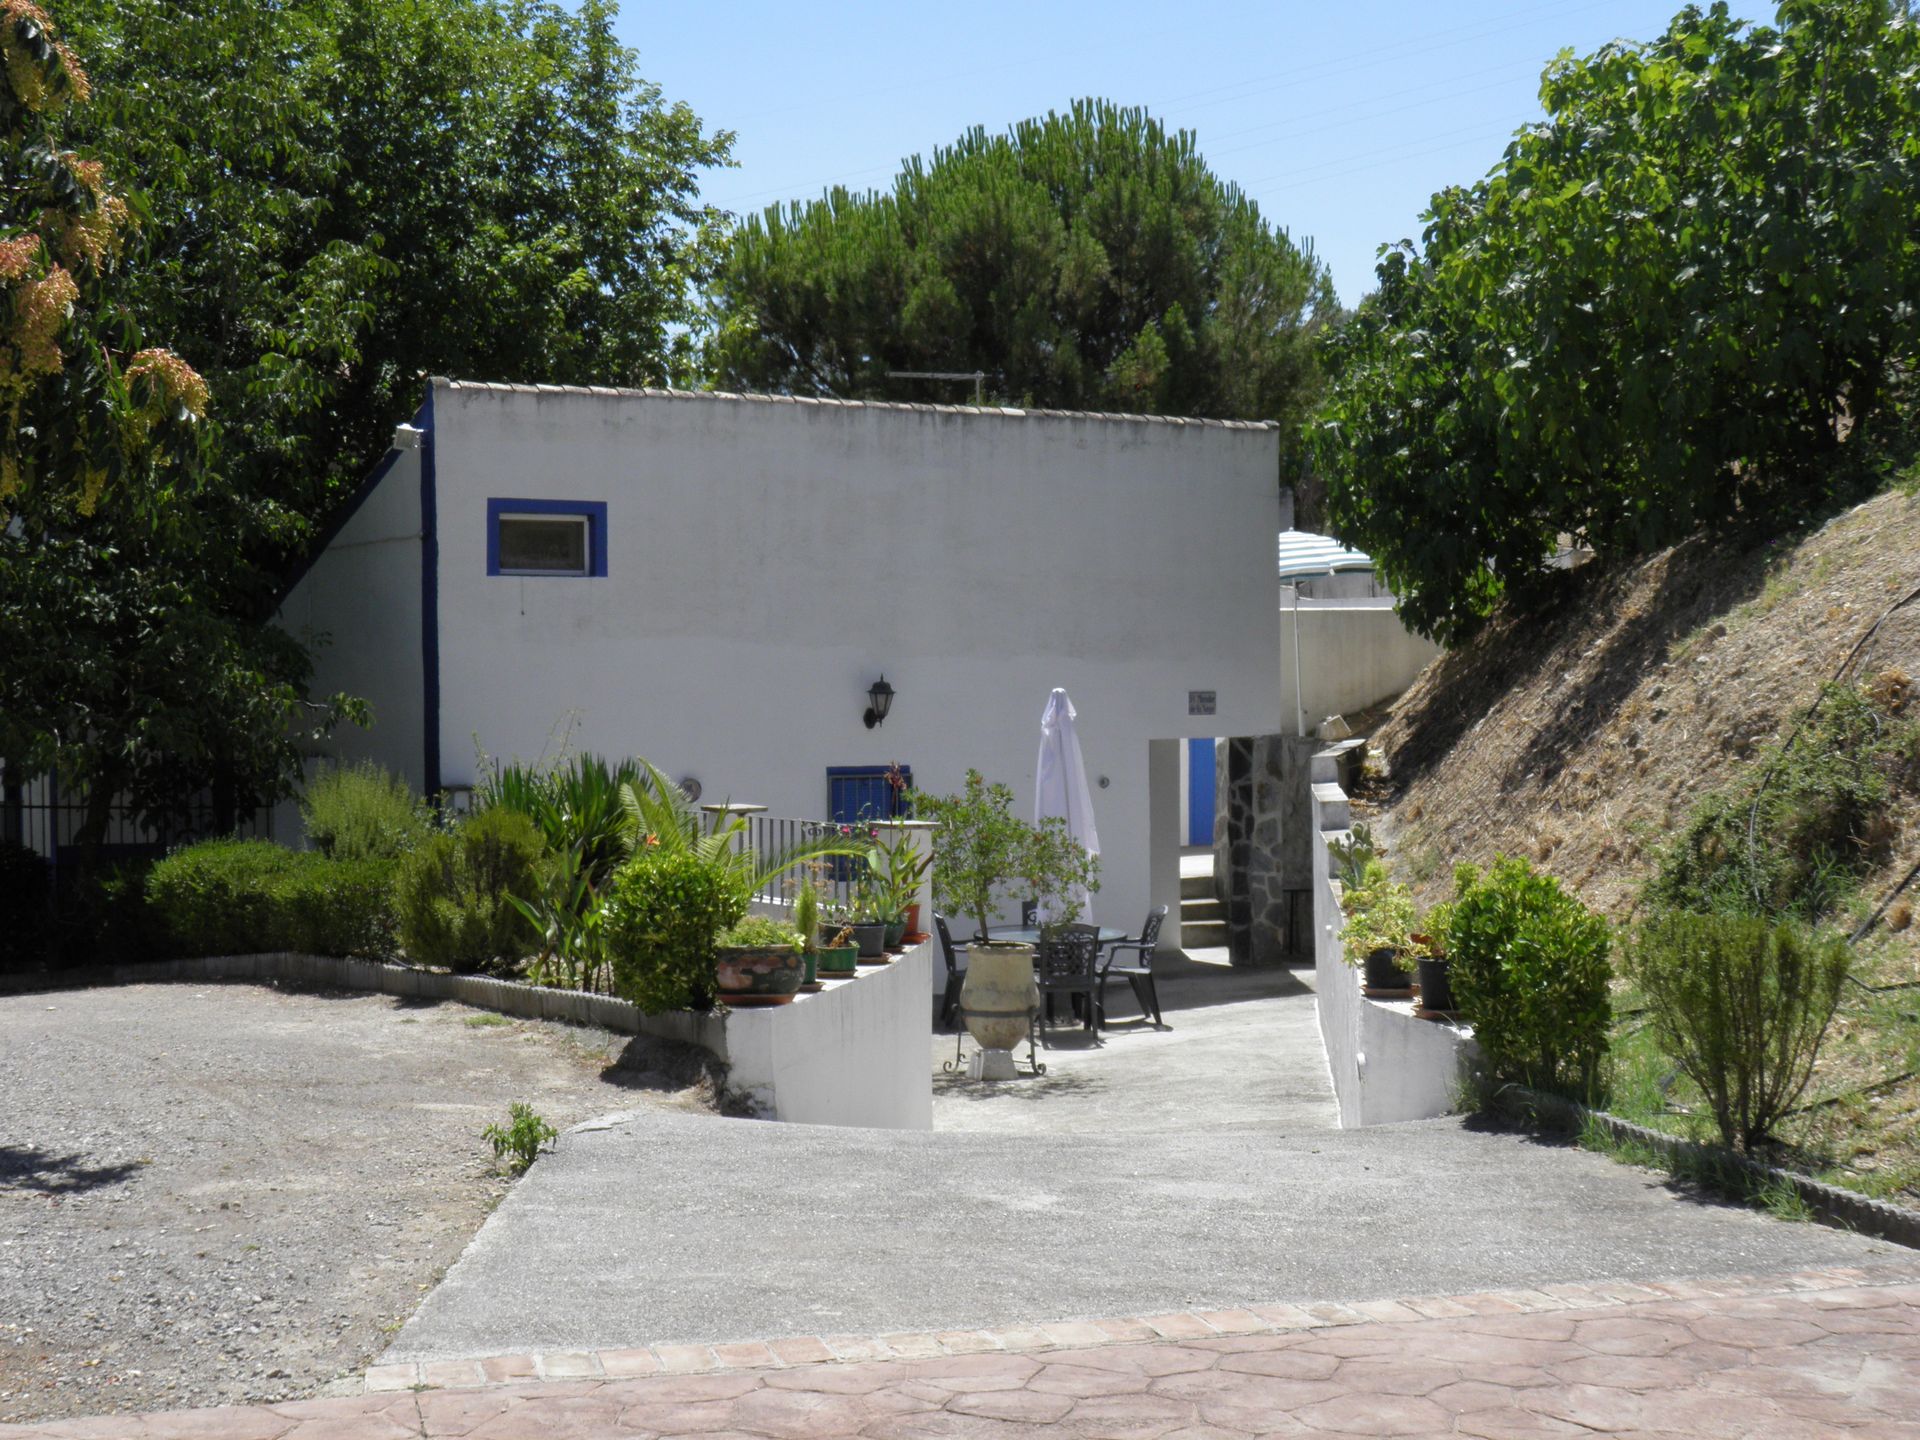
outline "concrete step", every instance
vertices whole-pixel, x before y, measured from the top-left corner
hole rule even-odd
[[[1180,919],[1183,924],[1194,923],[1208,923],[1224,918],[1223,906],[1216,898],[1183,899],[1180,908]]]
[[[1180,894],[1183,901],[1192,898],[1210,898],[1213,894],[1213,877],[1209,874],[1201,875],[1182,875],[1180,882]]]
[[[1182,922],[1181,930],[1181,944],[1183,949],[1223,947],[1228,944],[1227,926],[1224,920],[1191,923]]]

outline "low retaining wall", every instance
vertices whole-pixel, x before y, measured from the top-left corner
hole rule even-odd
[[[458,1002],[519,1017],[588,1025],[623,1034],[644,1034],[698,1045],[727,1063],[729,1088],[745,1097],[763,1118],[800,1123],[924,1129],[932,1128],[931,1019],[926,1001],[934,945],[917,945],[885,967],[870,967],[785,1005],[701,1014],[686,1011],[647,1016],[629,1001],[478,976],[448,974],[381,962],[281,952],[177,960],[30,977],[0,990],[181,981],[272,981]]]
[[[1331,749],[1315,756],[1311,797],[1314,927],[1317,1013],[1343,1129],[1433,1117],[1456,1111],[1466,1073],[1480,1055],[1469,1027],[1415,1018],[1410,1002],[1375,1001],[1363,997],[1356,972],[1344,962],[1344,918],[1333,873],[1329,842],[1348,839],[1351,824],[1348,797],[1335,779],[1339,752]]]

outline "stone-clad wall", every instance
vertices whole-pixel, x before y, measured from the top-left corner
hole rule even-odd
[[[1309,789],[1312,756],[1323,743],[1310,737],[1270,735],[1231,738],[1216,748],[1215,884],[1227,918],[1230,955],[1235,965],[1267,965],[1312,955],[1305,931],[1312,918],[1307,898],[1313,885]]]

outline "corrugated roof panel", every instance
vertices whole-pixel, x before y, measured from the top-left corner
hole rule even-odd
[[[1372,559],[1364,553],[1347,548],[1332,537],[1296,530],[1286,530],[1279,535],[1278,546],[1279,576],[1284,580],[1336,573],[1342,571],[1374,569]]]

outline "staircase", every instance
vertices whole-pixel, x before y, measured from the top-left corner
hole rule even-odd
[[[1226,917],[1221,903],[1214,895],[1210,856],[1183,856],[1180,886],[1180,941],[1182,949],[1225,947],[1228,943]],[[1205,862],[1202,870],[1196,862]]]

